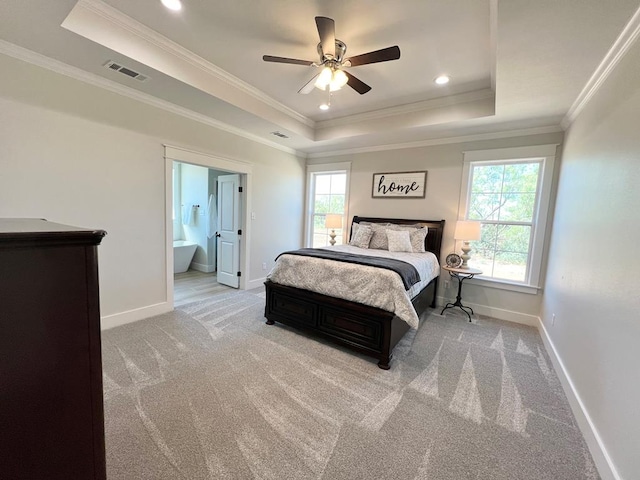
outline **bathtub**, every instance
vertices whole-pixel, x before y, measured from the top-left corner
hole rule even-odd
[[[181,273],[187,271],[194,255],[198,245],[192,241],[173,241],[174,265],[174,273]]]

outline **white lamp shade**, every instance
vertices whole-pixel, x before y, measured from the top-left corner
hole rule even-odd
[[[333,73],[330,67],[324,67],[323,69],[317,78],[315,83],[315,87],[320,88],[318,89],[324,90],[330,83],[332,79]]]
[[[341,70],[328,67],[324,67],[320,74],[318,76],[314,84],[318,88],[325,91],[328,85],[331,92],[339,90],[348,82],[348,78],[345,72]]]
[[[342,223],[343,217],[342,215],[332,214],[327,214],[325,217],[325,227],[329,229],[338,229],[342,228]]]
[[[454,239],[459,240],[463,240],[467,241],[472,240],[481,240],[481,223],[476,221],[457,221],[454,235]]]
[[[345,85],[348,81],[348,78],[345,72],[341,70],[336,70],[333,76],[332,83],[336,84],[338,87],[338,89]]]

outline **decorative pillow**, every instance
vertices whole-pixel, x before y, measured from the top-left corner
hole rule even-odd
[[[370,249],[376,249],[389,250],[387,234],[386,235],[387,230],[399,231],[404,230],[412,232],[423,227],[419,224],[411,225],[403,225],[386,223],[377,224],[373,223],[369,224],[373,230],[373,234],[369,246]],[[362,221],[361,225],[365,223]],[[423,248],[422,252],[424,252]]]
[[[366,226],[360,226],[355,230],[355,234],[353,234],[351,239],[349,245],[355,246],[361,248],[369,248],[369,244],[373,233],[371,227],[364,225]]]
[[[392,252],[411,252],[413,251],[410,239],[410,232],[407,230],[387,230],[386,232],[388,240],[388,250]]]
[[[416,230],[410,231],[410,240],[412,247],[413,252],[424,253],[425,251],[425,240],[428,233],[428,230],[425,226]]]
[[[372,231],[372,235],[369,246],[370,249],[377,249],[388,250],[388,241],[386,231],[388,227],[383,225],[375,224],[370,225]]]

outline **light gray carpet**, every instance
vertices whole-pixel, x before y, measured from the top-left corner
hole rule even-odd
[[[232,291],[160,316],[103,332],[103,355],[108,479],[392,479],[591,480],[599,477],[538,334],[534,328],[482,318],[473,324],[454,312],[443,317],[434,311],[425,315],[419,332],[410,331],[395,349],[390,371],[379,370],[374,360],[316,341],[278,324],[264,325],[264,294]]]

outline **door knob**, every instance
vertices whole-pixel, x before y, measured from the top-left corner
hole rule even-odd
[[[217,237],[221,237],[221,234],[217,232],[216,232],[215,236]]]

